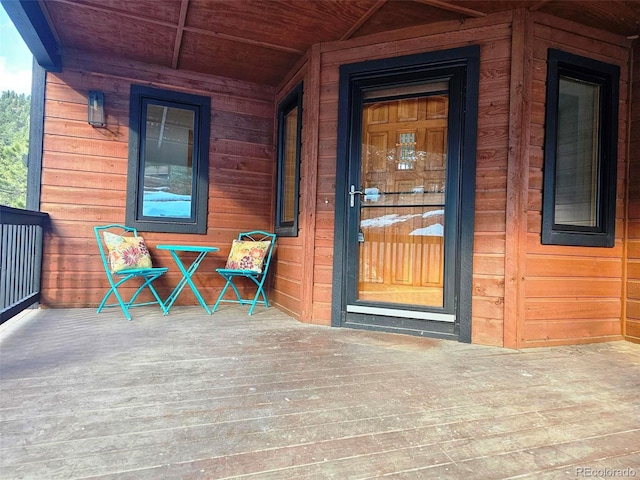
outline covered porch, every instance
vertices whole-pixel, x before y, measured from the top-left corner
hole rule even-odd
[[[48,214],[48,228],[42,236],[42,287],[38,301],[47,308],[92,307],[99,304],[107,284],[95,250],[94,225],[136,223],[148,244],[215,246],[221,250],[199,271],[203,285],[214,295],[224,287],[214,269],[224,266],[228,246],[240,231],[259,229],[279,234],[268,293],[275,307],[303,323],[425,333],[477,344],[518,348],[640,339],[640,169],[638,89],[640,9],[634,2],[417,0],[309,1],[142,1],[62,0],[42,2],[1,0],[34,53],[33,122],[30,144],[28,209]],[[552,137],[555,99],[547,85],[559,82],[558,58],[572,70],[607,71],[608,108],[593,115],[590,125],[609,125],[599,163],[592,154],[580,157],[587,165],[607,167],[593,184],[589,214],[603,215],[585,231],[580,219],[565,220],[569,238],[555,235],[550,212],[555,212]],[[381,112],[367,132],[378,152],[371,164],[359,135],[344,136],[346,132],[361,132],[363,88],[386,92],[386,78],[404,89],[417,79],[427,90],[392,92],[389,122]],[[177,109],[174,125],[185,155],[175,162],[175,180],[164,186],[168,156],[157,154],[146,171],[145,145],[169,145],[160,133],[167,102]],[[161,189],[172,188],[175,204],[190,198],[190,218],[171,210],[145,215],[145,195],[160,204]],[[158,291],[166,298],[181,277],[167,251],[154,252],[154,265],[171,268]],[[419,212],[392,212],[366,190],[407,201],[402,206]],[[287,147],[281,121],[297,110],[295,141]],[[101,98],[101,121],[88,121],[89,98]],[[398,117],[398,106],[405,95],[418,98],[407,111]],[[359,215],[358,203],[382,214]],[[455,112],[446,97],[463,99]],[[194,305],[197,299],[183,296],[178,305]],[[413,107],[436,117],[408,115]],[[378,282],[390,290],[382,302]],[[379,221],[393,214],[403,222]],[[447,142],[443,132],[445,110],[447,115]],[[425,288],[418,302],[414,287]],[[436,290],[437,302],[424,300]],[[401,299],[398,285],[409,290]],[[183,180],[191,177],[191,194]],[[415,133],[406,131],[415,120]]]
[[[546,479],[609,476],[611,471],[640,475],[640,345],[622,341],[519,351],[387,333],[321,327],[299,322],[275,308],[259,307],[251,318],[246,315],[246,307],[226,307],[209,317],[199,306],[175,307],[167,317],[152,307],[137,308],[130,323],[115,309],[98,315],[93,308],[29,310],[19,321],[6,322],[0,329],[0,476],[4,479],[115,478],[119,479],[310,478],[365,479],[389,475],[394,478],[516,478]]]

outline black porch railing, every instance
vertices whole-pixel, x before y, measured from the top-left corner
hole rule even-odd
[[[0,324],[32,305],[40,300],[41,268],[43,245],[43,231],[49,217],[47,213],[18,209],[0,205]]]

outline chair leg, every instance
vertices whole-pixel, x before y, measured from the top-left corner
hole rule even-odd
[[[128,306],[121,297],[117,290],[115,286],[112,286],[108,293],[104,297],[98,308],[97,313],[100,313],[102,309],[106,306],[106,303],[109,297],[113,294],[122,310],[127,320],[131,321],[132,320],[131,316],[128,311]],[[107,306],[115,306],[115,304]]]
[[[135,306],[135,301],[140,293],[144,290],[145,287],[148,287],[154,296],[164,315],[168,313],[163,301],[153,286],[151,282],[158,278],[158,275],[153,275],[144,277],[144,282],[135,292],[131,298],[126,303],[116,289],[132,277],[128,277],[124,278],[113,284],[103,299],[98,308],[97,313],[101,313],[102,309],[108,306],[120,306],[127,320],[131,321],[132,318],[128,311],[131,306]],[[108,300],[113,293],[118,303],[111,305],[107,305]],[[153,302],[149,302],[151,305]]]
[[[263,303],[267,309],[269,306],[268,300],[266,294],[263,289],[262,286],[259,286],[253,301],[251,307],[249,311],[249,315],[251,315],[252,314],[255,307],[258,303]],[[262,296],[263,300],[259,300],[260,295]]]
[[[231,279],[232,278],[222,277],[226,279],[226,283],[221,292],[217,300],[212,309],[212,312],[215,312],[219,305],[223,300],[222,300],[229,286],[232,285]],[[236,289],[236,293],[237,295],[237,291]],[[235,286],[234,289],[235,291]]]
[[[106,293],[98,307],[97,312],[98,313],[100,313],[105,306],[109,298],[113,293],[114,292],[114,288],[112,286],[109,291]]]
[[[263,286],[261,282],[257,282],[254,278],[251,278],[257,286],[257,290],[253,300],[248,314],[252,316],[253,310],[254,312],[255,307],[259,301],[260,294],[263,298],[262,303],[264,303],[265,307],[269,307],[267,298],[265,293],[263,289]]]
[[[251,304],[248,315],[252,315],[253,312],[258,301],[259,293],[259,291],[258,291]]]
[[[167,315],[168,311],[166,308],[164,303],[159,296],[152,284],[153,281],[158,278],[158,275],[153,275],[144,277],[145,281],[138,289],[134,294],[129,302],[129,305],[133,305],[138,295],[142,292],[145,287],[148,287],[151,292],[154,296],[162,311],[164,315]]]
[[[134,304],[139,294],[141,293],[145,286],[147,286],[148,280],[142,283],[142,284],[135,292],[127,303],[128,307]]]
[[[239,302],[242,303],[242,298],[239,292],[239,291],[233,282],[233,277],[230,277],[229,280],[230,285],[232,288]]]
[[[157,277],[154,276],[153,278],[149,279],[148,286],[161,308],[163,312],[163,315],[168,315],[169,311],[164,303],[161,299],[155,288],[153,286],[151,282],[157,278]]]
[[[261,282],[253,276],[248,274],[236,275],[221,273],[219,274],[227,281],[212,309],[212,313],[216,311],[220,303],[227,302],[237,303],[241,305],[250,305],[249,315],[252,315],[256,305],[260,302],[269,307],[268,299],[263,287],[264,278]],[[243,298],[235,284],[233,282],[234,277],[237,277],[242,276],[252,281],[256,285],[257,290],[253,298]],[[236,296],[237,300],[224,300],[223,298],[229,287],[232,288]],[[259,299],[262,295],[262,300]]]

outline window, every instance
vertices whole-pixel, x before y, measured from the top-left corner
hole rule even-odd
[[[210,98],[206,97],[133,85],[130,98],[130,126],[126,221],[128,225],[144,231],[187,233],[206,233],[208,186],[208,156],[210,121]]]
[[[549,49],[548,58],[543,198],[542,244],[613,247],[615,240],[618,100],[619,67],[556,50]]]
[[[281,102],[278,108],[278,162],[276,204],[276,233],[280,236],[297,236],[298,232],[299,188],[302,117],[302,83]]]
[[[398,143],[396,143],[397,153],[397,159],[396,170],[414,170],[416,161],[416,147],[417,143],[415,137],[415,132],[409,133],[399,133]]]

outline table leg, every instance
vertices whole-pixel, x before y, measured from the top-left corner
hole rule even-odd
[[[167,313],[187,283],[188,283],[194,294],[205,311],[210,315],[211,311],[200,294],[196,286],[191,279],[192,276],[195,272],[208,252],[200,252],[188,269],[185,269],[184,265],[175,251],[170,251],[170,252],[174,259],[183,276],[176,287],[166,300],[165,304]]]

